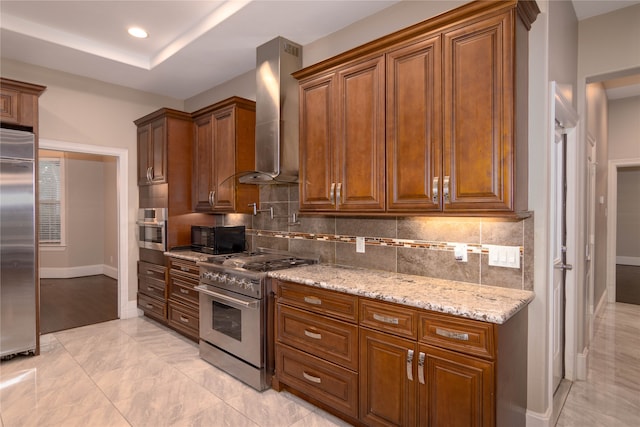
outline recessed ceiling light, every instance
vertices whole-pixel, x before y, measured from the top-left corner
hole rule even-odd
[[[128,29],[128,33],[132,36],[138,38],[146,38],[148,37],[148,33],[144,30],[142,28],[136,27],[132,27]]]

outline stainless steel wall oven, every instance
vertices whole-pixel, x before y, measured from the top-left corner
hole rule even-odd
[[[141,248],[151,249],[161,251],[167,251],[167,208],[140,208],[138,212],[138,217],[136,223],[136,229],[138,245]]]

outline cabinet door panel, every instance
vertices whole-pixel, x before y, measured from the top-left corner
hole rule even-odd
[[[449,180],[449,199],[444,201],[444,211],[476,210],[501,211],[512,210],[513,143],[514,139],[513,126],[513,59],[511,38],[512,14],[505,14],[484,20],[444,34],[444,76],[445,81],[444,122],[443,181]]]
[[[360,413],[361,421],[367,425],[378,426],[410,426],[415,425],[416,417],[416,384],[415,359],[412,363],[411,370],[414,380],[410,380],[407,375],[407,359],[409,351],[414,351],[415,358],[416,342],[360,328]]]
[[[425,384],[420,384],[419,391],[419,425],[430,426],[469,427],[493,426],[495,401],[494,386],[494,363],[429,346],[420,346],[420,352],[426,355],[424,366]]]
[[[234,190],[235,180],[233,176],[235,173],[235,148],[236,144],[235,135],[235,116],[233,107],[214,113],[213,126],[213,157],[214,161],[213,180],[216,192],[213,197],[214,203],[214,210],[233,211],[235,208],[234,199]]]
[[[151,171],[151,180],[154,184],[167,182],[167,151],[166,136],[167,132],[165,119],[154,121],[154,122],[150,124],[151,142],[149,156]]]
[[[194,151],[194,209],[200,211],[209,211],[211,208],[209,201],[210,192],[213,188],[211,181],[213,162],[213,157],[211,140],[212,136],[212,129],[211,116],[205,116],[196,121],[194,126],[195,132]]]
[[[336,144],[338,172],[336,179],[336,203],[340,210],[364,210],[369,211],[384,210],[385,204],[385,156],[384,113],[385,98],[384,91],[384,57],[380,56],[348,67],[338,72],[338,107],[337,140]]]
[[[333,155],[334,133],[334,94],[335,81],[333,74],[321,76],[300,85],[300,210],[336,210],[331,187],[335,182],[333,166],[335,162]]]
[[[387,54],[387,210],[391,211],[440,210],[440,193],[434,198],[434,178],[440,176],[441,165],[441,44],[439,35],[414,44],[398,49]]]
[[[138,185],[149,185],[149,176],[148,174],[150,165],[149,162],[149,153],[151,149],[151,140],[150,125],[142,126],[137,129],[137,145],[138,167]]]

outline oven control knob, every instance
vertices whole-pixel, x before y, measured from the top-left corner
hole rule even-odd
[[[220,273],[218,278],[219,282],[224,283],[226,283],[228,279],[228,278],[227,274],[223,273]]]
[[[230,277],[227,279],[227,283],[231,285],[235,285],[237,283],[237,279],[234,277]]]
[[[213,277],[214,276],[212,272],[204,272],[202,275],[204,279],[211,280]]]
[[[240,279],[238,283],[240,287],[244,289],[248,289],[250,285],[250,283],[245,279]]]

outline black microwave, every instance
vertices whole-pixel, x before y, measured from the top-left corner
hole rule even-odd
[[[210,254],[220,254],[240,252],[245,251],[245,226],[191,226],[191,246],[194,251]]]

